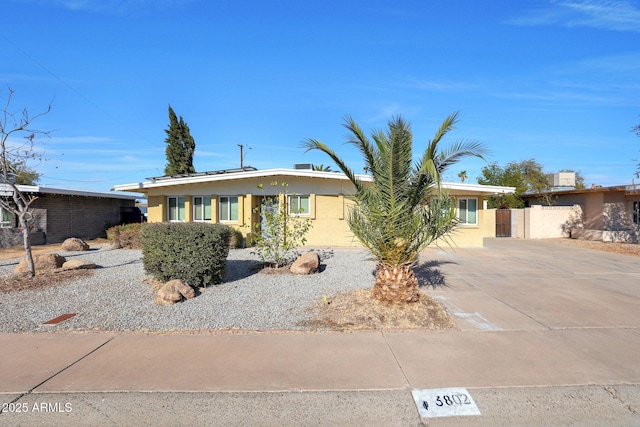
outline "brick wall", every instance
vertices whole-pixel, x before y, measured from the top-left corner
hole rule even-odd
[[[76,237],[84,239],[92,239],[104,236],[105,229],[121,222],[121,207],[134,207],[134,200],[130,200],[49,194],[42,194],[32,205],[33,209],[46,209],[46,243],[59,243],[70,237]]]

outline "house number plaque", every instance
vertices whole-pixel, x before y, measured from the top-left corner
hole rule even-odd
[[[414,390],[412,392],[414,399],[421,417],[426,418],[439,417],[482,415],[479,410],[468,391],[464,388],[445,388],[443,389],[436,389]]]

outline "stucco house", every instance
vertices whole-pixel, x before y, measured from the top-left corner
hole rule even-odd
[[[172,176],[148,178],[145,182],[115,186],[113,190],[138,192],[146,195],[148,204],[148,222],[181,221],[185,222],[200,221],[227,224],[241,231],[244,237],[250,240],[252,232],[256,231],[254,225],[260,222],[260,215],[256,210],[264,197],[273,197],[282,192],[282,183],[286,183],[290,206],[297,206],[303,208],[303,214],[312,220],[312,227],[307,236],[307,246],[356,246],[360,245],[351,232],[345,220],[351,201],[348,197],[356,191],[344,173],[317,171],[306,169],[278,169],[260,170],[250,167],[243,168]],[[443,188],[457,198],[461,223],[451,239],[455,245],[462,247],[479,247],[483,245],[483,238],[495,234],[495,216],[493,212],[485,215],[483,197],[495,194],[513,192],[511,187],[484,186],[476,184],[444,183]],[[361,175],[363,181],[371,181],[371,176]]]
[[[36,245],[40,244],[59,243],[70,237],[76,237],[86,239],[91,239],[103,236],[106,228],[126,222],[135,222],[140,220],[140,212],[135,206],[136,199],[141,197],[133,194],[119,194],[112,192],[97,192],[37,186],[18,185],[19,190],[28,196],[37,197],[30,206],[32,214],[30,234],[32,244]],[[7,247],[22,244],[22,237],[17,218],[9,211],[0,207],[0,247]],[[12,189],[8,184],[0,184],[0,197],[11,201]]]
[[[563,207],[576,206],[577,214],[573,216],[563,225],[571,237],[593,240],[624,242],[638,242],[638,228],[640,224],[640,185],[635,184],[630,186],[593,187],[588,189],[555,191],[543,194],[530,194],[522,196],[529,206],[541,205],[541,196],[551,200],[553,207]]]

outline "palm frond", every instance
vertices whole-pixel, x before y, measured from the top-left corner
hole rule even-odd
[[[448,132],[453,129],[458,119],[458,112],[447,117],[442,123],[418,162],[414,164],[412,151],[413,137],[410,126],[399,115],[388,121],[386,130],[373,132],[370,141],[351,117],[345,119],[345,126],[352,134],[347,142],[357,147],[363,156],[366,165],[372,174],[373,182],[366,184],[360,181],[349,167],[330,148],[320,141],[309,139],[304,143],[307,150],[317,149],[326,153],[355,185],[357,191],[353,196],[354,206],[350,209],[346,219],[351,231],[382,265],[412,265],[423,248],[439,239],[445,238],[457,225],[455,199],[443,192],[440,186],[440,177],[447,167],[468,156],[482,157],[485,152],[483,145],[477,142],[458,141],[441,151],[439,145]]]
[[[375,150],[371,143],[365,135],[363,131],[351,116],[347,116],[344,120],[345,122],[343,126],[351,132],[352,137],[346,142],[355,146],[356,146],[363,156],[365,161],[365,165],[370,171],[376,167]]]
[[[356,175],[353,171],[332,149],[322,142],[318,140],[310,138],[302,142],[303,148],[306,148],[305,152],[317,149],[323,152],[329,156],[355,186],[357,191],[362,191],[363,187],[361,180]]]

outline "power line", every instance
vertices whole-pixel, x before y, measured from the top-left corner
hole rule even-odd
[[[2,33],[0,31],[0,36],[8,43],[30,60],[33,62],[53,77],[68,89],[74,93],[79,97],[116,123],[118,122],[116,118],[87,97],[78,90],[73,87],[55,73],[48,68],[8,38]],[[143,140],[155,145],[157,144],[151,141],[144,136],[140,134],[135,130],[125,125],[125,128]]]

